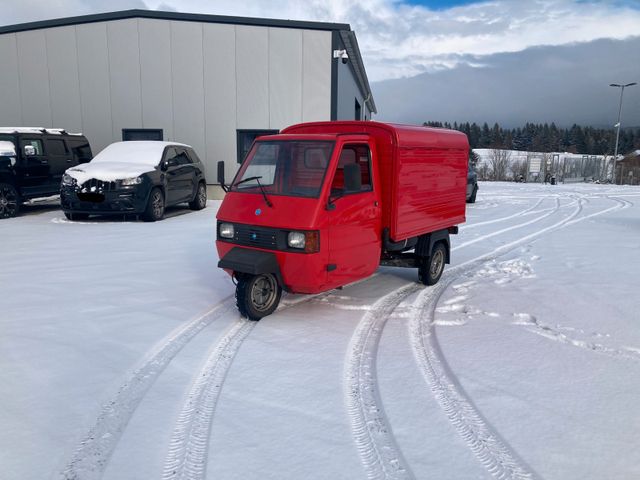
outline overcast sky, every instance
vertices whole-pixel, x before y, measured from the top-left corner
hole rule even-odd
[[[0,0],[0,23],[5,25],[54,18],[133,8],[146,8],[184,12],[349,23],[356,33],[381,117],[410,122],[423,117],[423,112],[443,111],[445,99],[451,101],[464,85],[466,106],[484,94],[481,90],[475,91],[475,79],[509,89],[508,80],[522,82],[507,95],[512,101],[519,96],[518,110],[557,104],[536,96],[536,103],[526,101],[527,84],[541,93],[541,79],[554,78],[549,85],[563,92],[571,92],[576,79],[570,73],[577,69],[581,76],[594,74],[599,82],[605,82],[602,90],[585,90],[581,103],[602,95],[608,104],[617,93],[607,83],[640,81],[640,49],[633,51],[622,47],[640,37],[640,0],[529,0],[460,1],[432,0],[311,0],[307,1],[265,0]],[[472,104],[467,108],[488,119],[521,121],[515,116],[498,114],[506,105],[494,102],[499,95],[483,99],[482,110]],[[625,113],[631,122],[640,125],[640,85],[625,91]],[[594,102],[593,109],[601,109],[600,114],[574,116],[577,122],[611,123],[610,113],[601,102]],[[395,93],[406,95],[407,86],[412,86],[413,109],[393,102]],[[536,59],[536,79],[517,73],[528,69],[532,57]],[[605,44],[612,48],[603,53],[599,39],[627,40]],[[571,53],[573,47],[579,49],[580,63]],[[545,61],[540,52],[553,56],[554,61]],[[462,114],[464,105],[456,101],[458,111]],[[580,112],[588,110],[589,105],[579,105]],[[388,79],[399,79],[394,82],[376,83]],[[571,109],[573,105],[563,102],[562,107]],[[561,72],[569,78],[555,78]],[[615,117],[618,106],[613,98]],[[593,55],[588,54],[590,46],[594,48]],[[457,118],[464,122],[473,118]]]

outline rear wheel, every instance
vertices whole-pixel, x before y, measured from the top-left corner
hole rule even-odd
[[[142,215],[142,219],[147,222],[153,222],[163,219],[165,210],[164,196],[161,190],[157,187],[152,189],[145,210]]]
[[[201,210],[206,207],[207,197],[206,186],[204,182],[200,182],[196,191],[195,197],[189,204],[190,209],[195,210]]]
[[[79,221],[86,220],[89,218],[89,214],[81,213],[77,213],[65,212],[64,214],[67,219],[71,221]]]
[[[273,274],[261,274],[257,275],[242,275],[238,277],[238,282],[236,288],[236,296],[237,306],[241,315],[252,320],[258,320],[274,312],[278,305],[281,297],[282,290],[276,278]]]
[[[16,188],[12,185],[7,183],[0,183],[0,218],[8,218],[17,216],[19,212],[21,200]]]
[[[443,243],[437,243],[433,248],[430,256],[423,259],[419,268],[418,273],[420,282],[426,285],[433,285],[438,282],[443,272],[446,261],[446,249]]]

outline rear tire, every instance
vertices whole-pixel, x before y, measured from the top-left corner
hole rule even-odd
[[[89,218],[89,214],[82,213],[78,213],[64,212],[65,217],[69,220],[72,221],[81,221],[86,220]]]
[[[0,183],[0,218],[9,218],[16,217],[20,211],[21,199],[17,190],[13,185],[6,183]]]
[[[274,312],[278,305],[281,297],[282,289],[276,278],[273,274],[261,274],[257,275],[242,275],[238,277],[238,282],[236,288],[236,298],[237,306],[242,316],[252,320],[256,321]]]
[[[443,272],[446,261],[446,249],[443,243],[437,243],[433,248],[430,257],[424,258],[418,270],[419,281],[428,286],[436,284],[439,280]]]
[[[162,191],[156,187],[151,190],[147,204],[145,210],[141,216],[144,222],[153,222],[161,220],[164,216],[165,208],[165,200]]]
[[[189,201],[189,206],[191,210],[201,210],[206,207],[207,197],[206,186],[204,182],[199,182],[194,199],[190,203]]]

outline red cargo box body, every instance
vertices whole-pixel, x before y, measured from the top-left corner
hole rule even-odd
[[[426,127],[371,122],[319,122],[294,125],[283,130],[281,134],[366,134],[374,139],[378,157],[378,173],[381,184],[382,228],[389,228],[391,239],[397,242],[426,233],[456,225],[465,221],[465,203],[469,147],[466,135],[460,132]]]

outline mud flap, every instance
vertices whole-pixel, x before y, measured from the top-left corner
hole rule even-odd
[[[284,287],[276,256],[275,254],[257,250],[234,247],[218,262],[218,267],[221,268],[231,270],[238,273],[244,273],[254,275],[270,273],[275,275],[280,285]]]

